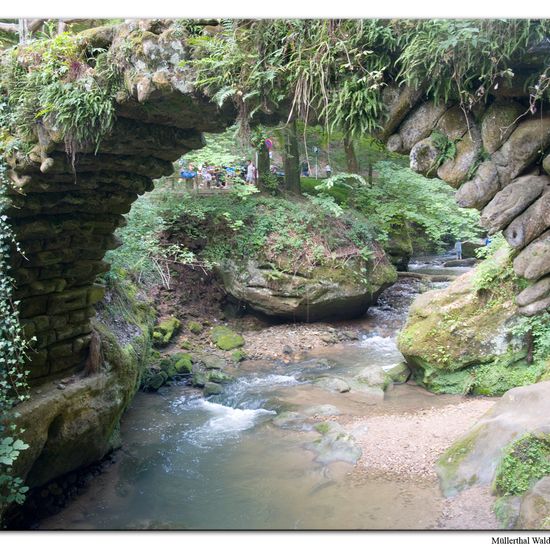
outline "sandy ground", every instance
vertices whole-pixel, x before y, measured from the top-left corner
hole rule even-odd
[[[471,398],[464,402],[439,408],[428,409],[406,414],[375,416],[367,418],[352,418],[344,425],[347,431],[351,432],[362,449],[363,454],[357,465],[358,474],[381,475],[391,478],[437,480],[435,465],[439,456],[474,425],[497,400],[486,398]],[[443,499],[442,512],[434,528],[439,529],[469,529],[488,530],[501,528],[492,511],[494,499],[487,487],[475,486],[462,492],[454,497]]]

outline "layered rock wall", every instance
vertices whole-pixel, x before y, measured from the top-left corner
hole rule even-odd
[[[519,253],[513,266],[518,274],[536,285],[540,292],[527,292],[519,300],[520,312],[529,315],[541,312],[550,305],[550,238],[548,230],[550,225],[550,116],[543,111],[532,113],[529,108],[528,93],[519,88],[503,97],[492,97],[472,114],[453,104],[434,103],[407,87],[393,88],[384,93],[388,103],[388,113],[381,136],[386,142],[389,150],[410,154],[410,168],[425,175],[439,177],[457,190],[457,200],[460,206],[481,210],[481,223],[490,235],[502,230],[507,241]],[[433,137],[435,132],[441,134],[457,148],[454,157],[438,163],[441,153]]]
[[[138,196],[153,188],[153,179],[173,173],[173,162],[189,151],[203,146],[202,132],[222,131],[234,118],[234,113],[224,113],[193,89],[189,72],[179,64],[188,54],[181,41],[174,38],[174,32],[168,23],[156,21],[136,22],[120,26],[100,28],[84,33],[91,46],[109,47],[112,55],[124,56],[126,69],[124,73],[125,91],[118,93],[116,108],[117,118],[112,132],[101,141],[97,150],[93,144],[82,144],[77,148],[74,160],[65,151],[65,145],[55,126],[44,123],[40,128],[39,143],[27,157],[17,155],[8,159],[11,169],[8,174],[15,188],[11,192],[11,208],[7,211],[24,254],[13,254],[13,265],[17,286],[15,298],[20,301],[20,314],[27,336],[35,338],[31,355],[31,382],[36,385],[49,379],[62,377],[81,369],[87,357],[91,331],[90,319],[94,312],[94,305],[104,297],[104,288],[95,282],[98,275],[107,271],[109,267],[103,260],[106,251],[120,245],[113,232],[125,222],[124,217]]]

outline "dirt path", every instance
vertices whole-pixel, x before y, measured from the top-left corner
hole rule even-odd
[[[362,449],[362,456],[357,465],[357,474],[380,475],[392,478],[437,480],[435,465],[439,456],[476,423],[494,403],[493,399],[473,398],[458,404],[449,405],[442,408],[431,408],[412,413],[375,416],[367,418],[352,418],[344,424],[347,431],[351,432]],[[450,498],[442,498],[443,509],[435,528],[440,529],[475,529],[488,530],[501,528],[492,511],[494,498],[490,493],[488,487],[477,486],[463,491],[458,495]]]

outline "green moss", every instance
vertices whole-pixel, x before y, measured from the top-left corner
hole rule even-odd
[[[314,425],[314,429],[319,433],[323,435],[327,435],[330,430],[330,425],[326,422],[322,422]]]
[[[243,337],[227,327],[219,326],[212,329],[211,336],[213,341],[217,347],[225,351],[228,351],[243,346],[245,342]]]
[[[192,373],[192,360],[190,354],[181,354],[176,361],[174,365],[178,373],[186,372],[187,373]]]
[[[537,481],[550,474],[550,434],[536,433],[529,433],[504,448],[503,456],[496,470],[494,486],[498,494],[506,496],[521,494],[530,489]]]
[[[222,371],[217,370],[213,370],[208,372],[207,377],[209,381],[217,383],[227,383],[232,381],[233,377],[227,374]]]
[[[517,519],[518,511],[516,506],[514,506],[514,497],[500,497],[495,502],[493,506],[493,511],[502,528],[505,529],[512,529]]]
[[[189,321],[187,324],[187,329],[192,333],[197,335],[201,333],[203,329],[203,325],[199,322],[195,321]]]
[[[529,366],[525,361],[513,362],[507,362],[498,360],[489,364],[481,366],[475,369],[475,382],[472,393],[480,395],[495,396],[501,395],[511,388],[531,384],[537,382],[544,370],[544,365],[535,363]]]
[[[177,319],[173,317],[169,317],[171,318],[166,319],[154,327],[153,336],[154,342],[158,345],[166,345],[169,343],[176,332],[181,326],[181,322]]]
[[[460,490],[466,486],[474,484],[478,480],[474,477],[466,481],[461,481],[459,488],[455,485],[459,468],[462,463],[473,450],[481,431],[481,426],[480,426],[461,439],[457,441],[441,456],[437,462],[438,471],[440,478],[443,491],[447,495],[450,489]]]
[[[243,361],[247,356],[246,352],[241,349],[236,349],[231,355],[232,360],[236,363]]]
[[[183,340],[185,341],[180,342],[180,347],[183,349],[187,350],[191,350],[193,347],[192,343],[187,340]]]

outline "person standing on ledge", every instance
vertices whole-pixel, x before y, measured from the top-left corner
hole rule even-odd
[[[329,178],[331,177],[332,171],[331,166],[327,163],[325,167],[325,169],[326,177]]]
[[[456,258],[457,260],[461,260],[462,258],[462,242],[459,240],[458,239],[455,243],[455,248]]]

